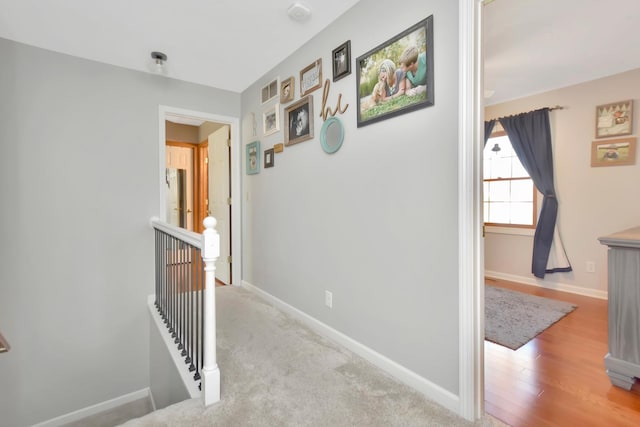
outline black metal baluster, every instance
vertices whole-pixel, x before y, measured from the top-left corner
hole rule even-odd
[[[181,294],[183,278],[184,256],[183,257],[184,246],[184,242],[179,242],[177,273],[176,301],[176,307],[175,332],[175,336],[174,343],[178,345],[178,349],[180,349],[180,324],[182,311],[181,308]]]
[[[163,239],[162,248],[163,246],[162,260],[163,260],[161,268],[163,269],[162,280],[162,299],[161,303],[162,315],[163,320],[164,320],[166,324],[167,303],[166,305],[167,298],[168,278],[167,279],[168,273],[168,242],[167,244],[168,236],[163,232]]]
[[[171,277],[170,292],[169,313],[168,317],[169,321],[169,332],[172,338],[176,337],[175,336],[175,331],[173,327],[174,323],[175,297],[176,268],[176,260],[177,254],[176,243],[176,239],[172,236],[171,243]]]
[[[200,380],[200,375],[201,355],[200,351],[202,347],[202,343],[201,338],[202,328],[200,320],[201,313],[199,311],[200,306],[200,302],[202,299],[202,289],[200,289],[197,294],[195,311],[196,315],[196,337],[195,360],[195,369],[194,380]],[[202,266],[201,257],[200,257],[198,265],[198,271],[202,270]]]
[[[190,307],[190,338],[189,355],[185,361],[189,366],[189,371],[192,372],[195,370],[194,361],[194,350],[196,343],[195,344],[194,333],[196,328],[195,319],[195,308],[194,299],[196,298],[197,286],[199,275],[198,251],[195,249],[194,262],[194,279],[191,284]]]
[[[190,244],[189,249],[189,259],[190,259],[188,275],[187,284],[185,292],[185,310],[186,312],[184,330],[184,346],[183,350],[181,354],[185,359],[185,364],[189,364],[189,348],[191,344],[189,335],[190,329],[190,325],[189,323],[191,318],[190,301],[190,297],[192,282],[193,256],[193,248]]]

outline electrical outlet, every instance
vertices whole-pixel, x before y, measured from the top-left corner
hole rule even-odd
[[[591,261],[587,261],[586,264],[586,271],[589,273],[595,273],[595,262]]]
[[[332,308],[332,292],[328,291],[325,291],[325,305],[330,308]]]

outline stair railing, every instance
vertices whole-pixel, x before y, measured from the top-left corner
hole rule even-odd
[[[203,222],[205,229],[201,235],[163,222],[156,218],[152,218],[151,224],[155,231],[155,305],[184,360],[195,381],[201,381],[200,387],[204,404],[209,405],[220,400],[220,373],[217,365],[216,350],[215,277],[215,262],[219,255],[219,235],[215,229],[216,219],[208,216]]]

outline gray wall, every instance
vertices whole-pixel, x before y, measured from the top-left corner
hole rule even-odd
[[[407,0],[380,19],[381,4],[376,0],[363,0],[320,34],[242,93],[243,144],[259,139],[263,150],[283,141],[284,131],[266,137],[262,136],[262,113],[269,105],[260,105],[259,89],[278,75],[282,81],[292,75],[296,78],[296,101],[299,97],[299,71],[321,56],[323,63],[323,79],[331,78],[331,51],[350,38],[352,50],[352,74],[331,85],[328,106],[334,109],[339,93],[343,104],[349,103],[346,113],[338,116],[345,126],[345,143],[335,155],[324,154],[319,143],[322,90],[314,91],[315,139],[288,147],[275,157],[275,168],[261,170],[258,175],[244,175],[244,270],[243,279],[395,361],[454,394],[458,394],[458,231],[457,227],[458,53],[458,5],[450,0]],[[434,17],[435,106],[360,128],[356,127],[356,58],[433,13]],[[333,291],[333,309],[324,306],[324,290]],[[251,112],[258,119],[257,137],[251,137]]]
[[[3,426],[22,426],[38,422],[149,387],[149,328],[145,300],[153,291],[153,234],[148,222],[150,217],[159,214],[158,165],[158,104],[230,116],[240,116],[240,95],[66,56],[0,39],[0,118],[0,142],[2,149],[0,156],[0,328],[13,347],[9,353],[0,355],[0,412]]]
[[[191,398],[190,394],[171,355],[170,350],[163,339],[161,332],[158,328],[165,328],[164,332],[168,334],[164,324],[158,325],[154,321],[150,312],[149,314],[150,354],[150,387],[156,409],[161,409],[184,400]],[[154,311],[155,307],[149,309]]]

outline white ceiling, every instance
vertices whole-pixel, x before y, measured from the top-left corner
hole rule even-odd
[[[147,71],[151,51],[161,51],[168,55],[168,76],[175,78],[240,93],[360,0],[299,0],[313,11],[309,20],[302,23],[290,20],[286,12],[294,0],[0,0],[0,37],[55,51],[136,70]],[[485,89],[495,92],[486,102],[492,104],[573,84],[640,67],[640,0],[620,0],[605,2],[598,0],[485,0]],[[380,0],[380,8],[388,6]]]
[[[237,92],[241,92],[300,47],[355,4],[359,0],[299,0],[303,4],[311,9],[311,17],[302,23],[290,19],[286,11],[296,0],[26,0],[0,0],[0,37],[55,51],[136,70],[148,71],[151,51],[161,51],[168,56],[167,67],[169,77]]]
[[[494,0],[484,6],[485,66],[485,90],[495,91],[493,96],[485,100],[487,104],[493,104],[575,84],[640,67],[640,0],[603,1],[599,0]]]

